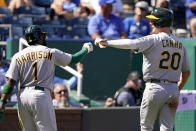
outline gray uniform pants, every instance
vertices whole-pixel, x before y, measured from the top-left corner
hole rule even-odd
[[[160,82],[162,83],[146,83],[146,87],[143,96],[142,103],[140,109],[140,119],[141,131],[152,131],[156,119],[159,119],[160,127],[160,131],[173,131],[174,123],[174,119],[176,111],[178,105],[179,97],[179,93],[178,89],[177,84],[171,83],[166,83]]]
[[[49,90],[45,88],[45,90],[43,91],[39,90],[35,90],[34,87],[25,87],[25,89],[20,90],[18,94],[18,112],[21,126],[23,131],[57,131],[56,120],[55,112],[52,103],[52,99]]]

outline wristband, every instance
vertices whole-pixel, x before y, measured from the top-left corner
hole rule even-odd
[[[10,94],[13,90],[14,87],[13,87],[9,85],[5,84],[3,87],[2,92],[4,94]]]

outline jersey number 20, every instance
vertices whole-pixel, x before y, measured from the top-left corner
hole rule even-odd
[[[161,56],[165,57],[161,59],[159,63],[159,68],[162,69],[166,70],[170,68],[168,67],[170,67],[174,70],[178,70],[181,59],[181,56],[179,52],[175,52],[172,54],[169,53],[169,51],[163,51],[161,54]],[[167,63],[170,62],[170,66],[166,65],[165,63]]]
[[[34,72],[34,81],[37,81],[38,79],[38,63],[36,62],[34,62],[32,66],[33,66]]]

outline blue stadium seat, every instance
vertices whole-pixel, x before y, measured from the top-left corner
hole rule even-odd
[[[61,38],[71,38],[69,34],[69,30],[68,32],[66,26],[63,27],[63,26],[59,27],[54,27],[54,32],[55,30],[56,37]]]
[[[0,27],[0,41],[6,41],[7,39],[8,37],[9,39],[9,28],[5,27]]]
[[[0,7],[0,14],[3,14],[10,15],[10,10],[7,8]]]
[[[13,38],[18,38],[23,36],[23,31],[24,33],[23,28],[24,27],[17,26],[13,26],[12,29],[12,34]]]
[[[55,32],[53,27],[50,26],[52,25],[45,25],[43,26],[42,27],[42,28],[44,32],[48,32],[47,37],[51,38],[55,38],[54,37]]]
[[[32,18],[31,17],[17,16],[8,16],[3,18],[1,23],[8,24],[20,24],[31,25],[32,23]]]
[[[2,19],[2,23],[5,24],[14,24],[18,22],[18,17],[16,16],[6,16],[8,17],[3,17]]]
[[[46,13],[46,11],[44,7],[32,6],[21,6],[20,8],[14,9],[14,15],[24,14],[39,15],[45,15]]]
[[[75,39],[80,38],[90,38],[89,34],[88,36],[87,28],[89,19],[88,18],[80,17],[76,17],[78,18],[74,18],[68,21],[68,22],[67,31],[68,29],[70,36],[73,38],[77,38]]]
[[[54,0],[33,0],[34,4],[38,6],[46,7],[50,7],[50,6],[53,1]]]
[[[33,23],[32,17],[18,16],[18,24],[32,25]]]
[[[13,13],[14,11],[14,15],[25,14],[31,14],[31,6],[21,6],[21,7],[14,9]]]
[[[45,15],[46,13],[46,11],[44,7],[32,6],[31,7],[31,13],[35,15]],[[41,1],[43,0],[38,0]]]

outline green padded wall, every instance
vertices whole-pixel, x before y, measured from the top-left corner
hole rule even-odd
[[[196,131],[196,122],[195,118],[196,116],[195,111],[181,111],[183,112],[178,112],[176,113],[175,122],[175,131]],[[195,75],[196,59],[196,39],[184,39],[183,41],[187,49],[190,60],[191,70],[191,74],[189,79],[187,83],[183,89],[191,90],[195,90],[196,88],[196,83],[195,79],[196,73]]]

